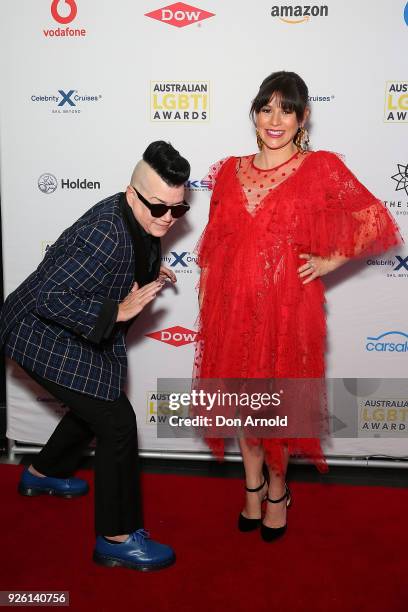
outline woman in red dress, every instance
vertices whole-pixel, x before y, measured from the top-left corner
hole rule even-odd
[[[322,276],[334,270],[351,258],[381,252],[401,242],[396,224],[382,203],[363,186],[335,154],[324,151],[307,151],[307,133],[304,127],[309,115],[307,86],[296,73],[274,72],[264,80],[252,104],[251,112],[256,128],[259,152],[254,155],[228,158],[212,167],[213,190],[208,224],[199,243],[199,264],[202,269],[200,284],[200,323],[195,365],[195,377],[202,379],[291,379],[324,380],[324,356],[326,332]],[[320,471],[327,470],[318,435],[309,437],[302,433],[295,437],[281,438],[241,436],[240,443],[246,478],[246,501],[237,525],[242,532],[260,527],[263,539],[271,542],[286,531],[286,509],[290,502],[290,493],[285,481],[289,455],[303,455],[312,460]],[[317,399],[305,392],[298,406],[291,406],[301,419],[320,420],[324,411],[324,398]],[[216,437],[207,440],[216,455],[223,456],[224,440]],[[262,521],[261,504],[265,498],[268,502]],[[268,468],[267,479],[262,475],[265,461]]]

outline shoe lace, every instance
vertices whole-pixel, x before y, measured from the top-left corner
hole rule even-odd
[[[142,528],[136,531],[131,534],[131,537],[133,541],[137,542],[138,545],[145,548],[146,540],[150,538],[150,533],[146,530]]]

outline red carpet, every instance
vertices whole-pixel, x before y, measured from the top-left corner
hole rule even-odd
[[[151,612],[267,611],[294,612],[404,612],[408,609],[407,583],[408,567],[408,531],[406,527],[408,493],[407,489],[300,483],[292,483],[293,505],[289,512],[288,534],[280,542],[263,544],[258,533],[241,534],[236,529],[236,520],[242,500],[242,484],[239,480],[167,475],[147,475],[143,478],[146,525],[156,539],[174,545],[178,559],[176,565],[160,572],[142,573],[136,571],[98,567],[91,560],[93,545],[93,496],[69,500],[48,497],[24,498],[17,494],[16,487],[21,467],[2,465],[0,469],[1,500],[0,515],[2,550],[0,576],[0,590],[70,590],[70,609],[76,611],[120,612],[124,611]],[[79,473],[92,484],[92,471]]]

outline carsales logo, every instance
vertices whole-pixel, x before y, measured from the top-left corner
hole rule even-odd
[[[161,21],[179,28],[184,27],[211,17],[215,15],[214,14],[181,2],[176,3],[145,14],[147,16],[153,19]]]
[[[175,326],[145,335],[151,338],[177,347],[192,343],[196,341],[197,332],[180,326]]]
[[[388,331],[376,337],[367,337],[366,350],[370,352],[374,351],[379,352],[387,352],[408,353],[408,334],[401,331]],[[393,342],[388,342],[390,336],[392,341]]]
[[[86,36],[86,30],[83,28],[72,28],[67,25],[74,21],[77,15],[77,4],[75,0],[52,0],[50,8],[51,16],[57,23],[68,27],[63,27],[43,29],[44,36],[48,38],[81,37]]]

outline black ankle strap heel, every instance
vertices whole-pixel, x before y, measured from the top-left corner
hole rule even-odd
[[[282,536],[283,536],[287,529],[287,522],[284,526],[276,528],[268,527],[261,523],[261,535],[262,539],[266,542],[270,542],[277,539]],[[268,495],[266,499],[268,502],[276,504],[281,502],[286,499],[286,507],[290,506],[292,500],[290,490],[285,482],[285,491],[284,495],[277,499],[271,499]]]
[[[266,478],[265,478],[262,484],[259,486],[255,488],[251,488],[245,487],[245,490],[248,492],[257,492],[261,490],[263,488],[267,481]]]
[[[240,513],[238,521],[238,529],[242,532],[249,532],[254,530],[258,528],[261,524],[261,518],[253,519],[248,518],[244,516]],[[259,486],[255,488],[244,487],[247,492],[254,493],[260,492],[267,482],[265,477],[263,483]],[[266,494],[263,501],[268,498]]]
[[[267,496],[267,501],[271,503],[279,503],[285,499],[286,498],[287,500],[286,505],[288,508],[291,503],[291,496],[289,488],[285,482],[285,492],[283,496],[278,499],[273,500]]]

